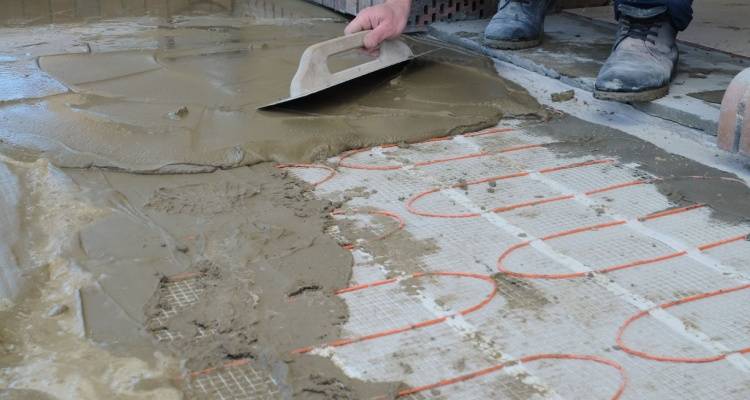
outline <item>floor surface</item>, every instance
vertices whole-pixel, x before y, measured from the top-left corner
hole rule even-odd
[[[750,57],[750,21],[747,17],[750,13],[750,3],[736,0],[695,0],[693,4],[694,18],[689,27],[679,35],[679,40],[708,48],[715,49],[734,54]],[[609,6],[565,10],[567,12],[607,22],[613,21],[613,8]]]

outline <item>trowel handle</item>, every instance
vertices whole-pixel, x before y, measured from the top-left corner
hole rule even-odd
[[[364,39],[372,30],[365,30],[339,37],[310,46],[306,51],[312,51],[320,53],[321,55],[325,55],[326,59],[332,55],[346,51],[365,47],[364,46]]]
[[[336,38],[312,45],[305,50],[300,60],[300,64],[290,86],[290,93],[292,97],[299,96],[309,93],[394,65],[407,60],[413,56],[409,47],[399,40],[385,40],[380,47],[379,56],[371,61],[366,62],[335,73],[330,72],[327,61],[330,56],[343,52],[364,47],[364,37],[371,31],[367,30]]]

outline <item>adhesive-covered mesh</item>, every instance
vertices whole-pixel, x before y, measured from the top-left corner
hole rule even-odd
[[[435,388],[417,393],[410,398],[529,398],[528,381],[548,391],[538,396],[556,398],[611,398],[620,383],[617,370],[601,363],[570,360],[540,361],[521,366],[525,375],[518,384],[507,371],[452,380],[524,356],[547,354],[591,355],[621,366],[629,376],[622,399],[745,399],[742,389],[750,386],[750,361],[737,354],[710,364],[658,362],[627,354],[615,342],[618,329],[632,316],[668,301],[743,284],[747,272],[748,242],[742,239],[703,250],[693,247],[742,233],[742,226],[727,224],[701,209],[639,222],[639,218],[679,206],[660,193],[658,184],[636,180],[653,178],[632,167],[612,162],[582,165],[596,157],[559,157],[551,145],[391,171],[342,170],[329,184],[319,186],[315,192],[328,199],[346,199],[346,205],[388,210],[399,214],[406,223],[404,235],[420,244],[429,243],[424,255],[407,266],[378,257],[378,263],[363,259],[355,264],[355,277],[357,284],[418,271],[446,271],[482,274],[495,280],[499,293],[488,303],[469,314],[332,349],[344,371],[361,379],[402,381],[411,387],[435,384]],[[625,332],[625,342],[634,349],[676,354],[682,357],[710,356],[742,346],[742,332],[747,332],[747,316],[741,306],[748,300],[738,294],[721,300],[716,297],[654,313],[633,323]],[[347,332],[365,333],[455,311],[461,301],[482,298],[486,283],[465,284],[463,279],[440,278],[436,284],[406,285],[396,284],[351,308]],[[511,134],[456,138],[445,146],[422,150],[420,145],[390,149],[387,156],[424,162],[456,156],[456,151],[481,151],[511,145],[545,143],[519,129]],[[442,214],[477,213],[469,218],[448,218],[456,215],[421,216],[407,210],[407,199],[432,188],[458,186],[420,198],[413,206],[418,210]],[[530,176],[501,180],[493,187],[485,183],[464,189],[460,182],[522,172]],[[547,200],[550,195],[565,197],[542,204],[526,204],[515,209],[492,212],[488,209],[525,200]],[[501,267],[511,273],[498,273],[497,259],[511,247],[545,235],[556,237],[519,247],[503,258]],[[565,231],[622,220],[622,225],[569,234]],[[359,186],[368,188],[368,195],[346,198],[341,195]],[[603,274],[591,272],[612,266],[625,268]],[[495,188],[514,179],[517,183],[506,191]]]
[[[254,368],[250,361],[219,368],[215,370],[201,374],[188,382],[190,392],[194,393],[196,398],[216,400],[252,400],[281,399],[277,384],[267,372]]]

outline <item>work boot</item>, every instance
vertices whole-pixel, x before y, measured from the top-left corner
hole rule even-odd
[[[667,8],[663,6],[646,9],[637,8],[621,4],[618,9],[620,14],[617,38],[610,56],[602,67],[596,80],[594,96],[600,99],[623,101],[650,101],[664,96],[668,93],[669,85],[675,71],[678,59],[678,51],[675,41],[677,32],[670,23]]]
[[[484,32],[484,45],[499,49],[520,49],[540,45],[543,32],[543,24],[546,10],[552,0],[500,0],[497,13],[493,17]]]

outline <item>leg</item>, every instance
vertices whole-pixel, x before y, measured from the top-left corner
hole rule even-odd
[[[620,5],[626,5],[638,8],[651,8],[661,6],[666,6],[672,25],[677,31],[681,31],[687,28],[692,19],[693,12],[692,7],[693,0],[615,0],[614,4],[615,10],[615,18],[618,19],[620,14],[618,10]]]

